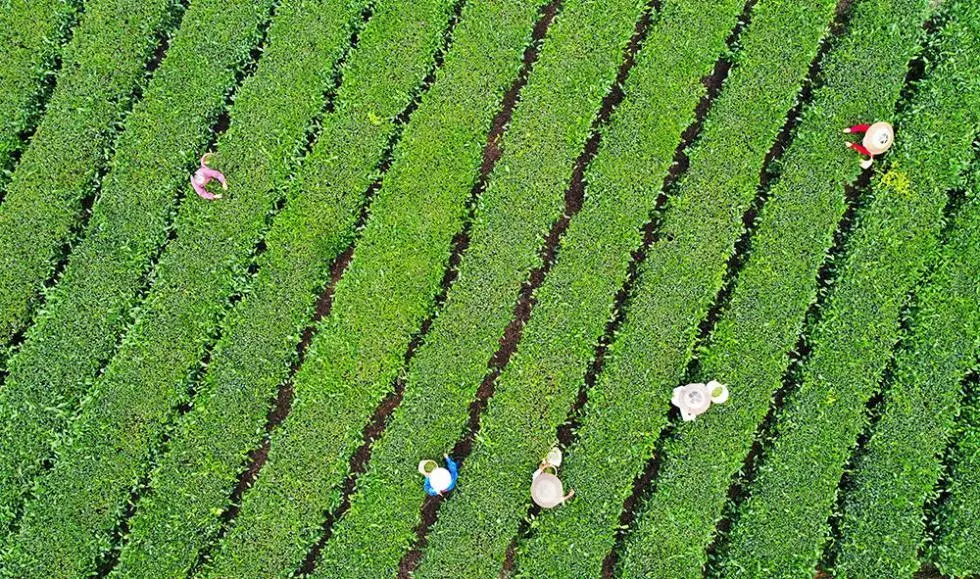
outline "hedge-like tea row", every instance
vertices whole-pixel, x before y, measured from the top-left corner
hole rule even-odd
[[[510,365],[502,373],[472,453],[462,467],[459,485],[443,506],[418,571],[417,576],[486,576],[499,572],[508,544],[527,510],[529,478],[555,439],[555,427],[565,419],[597,341],[602,334],[615,297],[625,278],[631,251],[642,244],[641,228],[653,208],[681,136],[705,90],[700,80],[709,75],[744,4],[740,1],[684,0],[664,3],[662,12],[650,28],[625,87],[625,98],[604,131],[599,151],[586,173],[587,190],[583,207],[571,222],[558,252],[557,262],[537,294],[538,302]]]
[[[610,348],[607,364],[589,394],[576,443],[569,450],[562,478],[578,494],[572,504],[542,516],[516,567],[528,577],[542,576],[551,567],[565,576],[600,575],[604,559],[613,546],[623,502],[631,495],[634,479],[641,474],[667,418],[672,389],[683,376],[699,324],[721,286],[729,257],[743,228],[742,215],[754,199],[767,154],[798,94],[834,12],[835,0],[760,0],[742,37],[736,63],[712,107],[698,141],[690,154],[690,167],[676,191],[675,203],[669,207],[661,230],[664,239],[654,244],[641,268],[624,323]],[[566,548],[569,543],[577,545],[573,552]]]
[[[958,577],[974,576],[980,573],[980,497],[980,403],[974,398],[965,404],[954,431],[955,443],[949,475],[951,480],[948,500],[943,504],[938,523],[937,535],[931,553],[939,568],[945,574]],[[973,249],[976,249],[978,220],[972,216],[973,240]],[[970,386],[975,394],[978,383],[975,379]]]
[[[145,66],[160,41],[159,36],[175,19],[179,4],[176,0],[89,0],[69,44],[63,48],[63,64],[45,113],[11,178],[0,208],[0,340],[5,344],[26,325],[46,280],[50,277],[64,245],[70,242],[71,233],[82,211],[82,200],[93,192],[99,172],[106,166],[119,124],[145,74]]]
[[[740,506],[721,563],[726,576],[798,576],[812,571],[822,552],[838,485],[848,458],[866,421],[865,406],[875,389],[900,332],[899,315],[909,291],[936,250],[947,194],[971,159],[980,85],[969,62],[972,38],[953,23],[942,31],[940,63],[933,72],[941,90],[921,92],[912,102],[899,127],[889,170],[874,182],[870,203],[862,213],[839,269],[840,276],[812,333],[812,354],[805,365],[799,389],[789,395],[776,420],[776,437],[766,450],[748,499]]]
[[[236,306],[227,320],[193,407],[167,445],[171,448],[151,477],[152,492],[141,499],[127,544],[122,551],[118,575],[163,577],[187,574],[201,547],[214,538],[220,522],[216,513],[225,508],[248,450],[258,445],[268,412],[268,401],[276,395],[276,386],[288,376],[289,364],[295,359],[298,334],[309,321],[317,295],[322,291],[331,261],[351,242],[363,192],[367,189],[388,142],[396,129],[394,118],[410,104],[413,94],[433,65],[454,3],[447,0],[391,0],[375,4],[372,18],[359,37],[358,48],[343,68],[344,81],[336,96],[336,111],[325,118],[323,130],[311,154],[305,159],[286,205],[266,239],[267,249],[260,261],[260,268],[249,294]],[[371,113],[386,121],[375,125]]]
[[[244,284],[247,256],[261,234],[267,215],[307,141],[307,131],[324,106],[323,94],[334,84],[334,64],[349,46],[352,26],[361,23],[361,2],[287,2],[281,6],[269,32],[270,41],[256,73],[239,91],[228,132],[219,140],[216,165],[227,174],[231,187],[222,201],[206,201],[189,192],[176,224],[178,235],[159,262],[155,284],[117,354],[93,388],[70,432],[58,441],[55,467],[40,478],[5,566],[20,576],[54,573],[80,574],[91,568],[94,559],[106,545],[108,532],[125,508],[130,489],[147,470],[151,452],[176,406],[186,398],[188,376],[193,374],[232,291]]]
[[[515,299],[531,269],[540,262],[539,248],[551,224],[562,216],[565,191],[577,157],[588,138],[594,117],[615,78],[626,47],[644,7],[634,0],[619,0],[600,3],[566,0],[550,29],[501,145],[503,151],[480,203],[459,275],[423,346],[416,353],[405,381],[405,396],[382,440],[374,444],[368,472],[359,479],[359,490],[352,500],[351,512],[338,523],[317,567],[320,575],[328,577],[379,576],[396,573],[400,559],[414,541],[424,494],[415,467],[421,457],[440,457],[451,449],[467,424],[468,408],[513,313]],[[372,531],[380,526],[386,530],[380,534]]]
[[[401,367],[408,341],[431,309],[449,256],[453,236],[462,226],[469,195],[478,176],[484,145],[496,108],[519,66],[536,17],[537,0],[477,0],[464,7],[445,61],[404,132],[382,186],[373,200],[369,219],[346,274],[336,285],[331,315],[323,321],[294,380],[295,397],[290,415],[282,426],[273,432],[268,461],[252,489],[245,493],[241,510],[206,573],[222,577],[270,576],[290,572],[301,565],[308,549],[321,537],[324,515],[339,504],[339,489],[352,454],[362,442],[362,430]]]
[[[20,136],[34,125],[40,112],[41,105],[38,101],[41,91],[40,85],[52,80],[53,73],[52,68],[62,48],[62,40],[76,15],[81,0],[18,0],[10,2],[0,10],[0,78],[0,141],[0,190],[7,177],[1,173],[10,168],[13,155],[25,145]]]
[[[927,286],[917,293],[911,329],[894,361],[893,379],[887,385],[885,408],[854,471],[854,490],[847,495],[841,529],[842,536],[836,570],[840,577],[895,577],[915,575],[921,565],[918,554],[925,530],[923,505],[934,496],[934,488],[942,470],[941,460],[960,406],[962,377],[975,362],[980,340],[980,203],[975,197],[957,220],[948,242],[943,248]],[[972,38],[979,38],[980,12],[974,12],[972,23],[959,20],[949,25],[973,25]],[[930,83],[928,90],[941,90],[953,77],[939,76]],[[974,101],[973,110],[980,110],[980,102]]]
[[[111,354],[143,279],[152,253],[164,242],[177,187],[185,185],[189,169],[208,140],[213,122],[224,107],[226,92],[235,85],[236,75],[258,39],[259,24],[266,19],[272,0],[196,0],[185,16],[166,57],[126,121],[126,130],[120,135],[112,168],[103,181],[100,196],[94,207],[88,235],[75,250],[57,286],[53,288],[20,349],[8,363],[8,374],[0,395],[0,521],[9,523],[20,495],[50,453],[52,434],[62,431],[98,369]]]
[[[847,19],[847,29],[821,63],[821,82],[803,113],[792,143],[780,161],[781,173],[771,187],[752,239],[749,257],[739,273],[731,299],[700,357],[700,381],[716,378],[729,384],[732,398],[691,423],[678,424],[676,436],[666,440],[654,492],[636,518],[635,530],[626,537],[621,567],[625,576],[699,577],[707,558],[705,552],[727,499],[729,486],[752,444],[753,433],[766,414],[772,394],[779,386],[809,305],[815,298],[817,273],[845,209],[844,187],[861,173],[853,152],[843,148],[841,128],[866,119],[888,118],[894,108],[909,61],[916,48],[923,15],[921,0],[856,3]],[[878,32],[887,22],[889,34]]]

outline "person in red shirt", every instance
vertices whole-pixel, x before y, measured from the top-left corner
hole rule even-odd
[[[881,155],[891,147],[894,141],[894,134],[892,126],[886,122],[877,122],[873,124],[860,124],[844,129],[845,134],[858,133],[864,133],[861,144],[849,142],[845,143],[845,146],[856,151],[860,154],[869,158],[861,162],[862,168],[870,168],[876,155]]]

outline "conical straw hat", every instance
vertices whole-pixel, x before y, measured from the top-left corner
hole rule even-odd
[[[711,403],[710,393],[706,385],[702,383],[692,383],[674,390],[674,396],[675,404],[683,410],[695,415],[700,414],[707,410]]]
[[[535,503],[543,508],[552,508],[562,503],[564,499],[563,485],[561,481],[557,476],[546,472],[538,475],[532,483],[531,490],[532,499]]]
[[[864,137],[862,143],[873,155],[878,155],[887,151],[892,145],[894,141],[894,134],[892,126],[886,122],[876,122],[869,128]]]

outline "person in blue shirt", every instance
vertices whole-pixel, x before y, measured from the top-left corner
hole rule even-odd
[[[458,467],[454,460],[447,455],[444,455],[446,468],[439,467],[435,461],[431,460],[424,460],[419,463],[418,471],[425,477],[424,489],[429,496],[440,496],[452,490],[455,486],[458,476]]]

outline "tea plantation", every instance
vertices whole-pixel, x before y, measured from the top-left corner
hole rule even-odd
[[[980,1],[964,0],[0,0],[0,577],[611,578],[963,578],[980,576]],[[572,498],[549,509],[531,500],[532,474],[556,446],[563,453],[555,474]],[[847,128],[882,121],[893,126],[894,143],[866,169]],[[715,380],[728,386],[728,400],[682,417],[673,389]],[[460,465],[455,489],[427,495],[418,463],[447,456]],[[214,200],[191,187],[206,162],[228,182]]]

